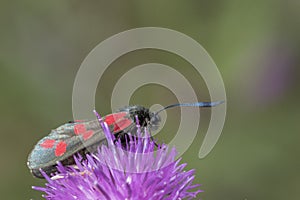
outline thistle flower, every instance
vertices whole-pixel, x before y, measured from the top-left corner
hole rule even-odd
[[[199,190],[199,185],[193,185],[194,175],[194,170],[184,171],[186,164],[179,164],[180,160],[175,160],[176,153],[175,148],[168,150],[168,146],[164,144],[158,145],[152,140],[146,128],[143,132],[137,124],[137,133],[123,144],[120,140],[116,142],[107,125],[99,120],[109,143],[98,148],[98,152],[92,153],[83,161],[80,155],[74,156],[76,166],[64,166],[59,163],[57,167],[58,171],[56,175],[50,178],[46,173],[42,173],[48,183],[43,187],[34,186],[33,189],[41,191],[45,193],[43,197],[49,200],[70,200],[76,199],[83,200],[87,199],[96,200],[100,199],[131,200],[190,199],[195,198],[198,193],[203,191]]]

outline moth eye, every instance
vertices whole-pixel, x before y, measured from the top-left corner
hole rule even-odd
[[[71,124],[76,122],[74,121],[68,121],[68,123],[72,123]]]

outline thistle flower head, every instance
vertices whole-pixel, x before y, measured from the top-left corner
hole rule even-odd
[[[89,199],[96,200],[100,199],[131,200],[192,199],[200,192],[199,185],[193,185],[192,182],[194,178],[194,170],[184,171],[186,164],[179,164],[180,159],[175,161],[176,152],[174,147],[169,151],[167,144],[157,145],[151,138],[147,129],[141,131],[139,125],[137,125],[137,132],[134,137],[130,136],[126,142],[119,140],[115,142],[114,136],[110,131],[107,125],[99,119],[103,130],[109,144],[100,146],[96,153],[87,155],[84,161],[80,155],[74,156],[76,165],[72,166],[64,166],[59,163],[57,167],[58,171],[54,177],[50,178],[46,173],[42,172],[47,182],[45,187],[40,187],[34,186],[33,189],[45,192],[44,198],[50,200],[72,200],[77,199],[82,200]]]

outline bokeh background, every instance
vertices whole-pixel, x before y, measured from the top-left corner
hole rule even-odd
[[[197,155],[207,127],[210,114],[209,109],[201,111],[200,129],[197,137],[190,148],[183,156],[183,161],[188,163],[188,169],[196,168],[196,182],[202,184],[203,191],[198,197],[205,200],[284,199],[295,200],[300,198],[300,168],[299,153],[300,131],[299,87],[300,17],[300,1],[285,0],[241,1],[236,0],[216,1],[161,1],[157,0],[147,1],[81,1],[77,0],[57,1],[14,1],[2,0],[0,4],[0,86],[1,90],[0,107],[1,134],[0,155],[0,189],[1,199],[41,199],[41,193],[31,189],[32,185],[43,185],[44,181],[33,178],[26,166],[27,157],[34,144],[52,129],[72,119],[72,107],[71,102],[73,82],[77,71],[84,58],[98,43],[115,34],[128,29],[146,26],[164,27],[176,30],[188,35],[204,46],[216,63],[223,77],[226,88],[228,109],[226,123],[221,137],[214,149],[205,159],[199,160]],[[202,79],[186,61],[173,54],[156,50],[141,50],[122,56],[111,65],[99,83],[96,99],[97,109],[103,114],[110,114],[110,99],[113,86],[121,75],[136,65],[151,62],[156,62],[168,65],[181,72],[191,83],[200,100],[209,100],[207,89]],[[174,95],[165,88],[155,85],[148,85],[136,91],[131,100],[132,104],[141,104],[147,106],[157,103],[167,105],[177,101]],[[168,120],[162,132],[157,135],[158,140],[168,142],[176,130],[180,114],[179,109],[168,110]]]

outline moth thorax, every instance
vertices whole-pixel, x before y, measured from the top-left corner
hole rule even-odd
[[[138,120],[140,125],[143,126],[147,126],[147,123],[148,125],[151,119],[149,109],[146,108],[141,106],[132,106],[129,110],[130,116],[134,121],[136,124],[136,116],[138,116]]]

